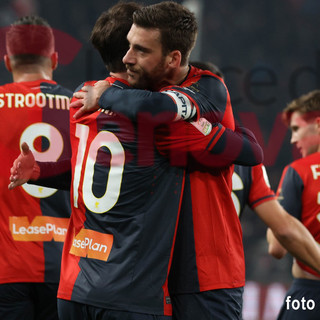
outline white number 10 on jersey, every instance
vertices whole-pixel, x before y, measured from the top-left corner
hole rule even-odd
[[[79,142],[76,163],[74,171],[73,188],[73,205],[78,209],[79,188],[82,188],[83,201],[86,207],[92,212],[99,214],[109,211],[117,202],[119,197],[125,160],[125,155],[124,150],[119,140],[112,132],[106,131],[101,131],[94,137],[89,146],[87,144],[89,136],[89,126],[77,123],[75,136],[79,139]],[[106,147],[109,151],[111,155],[110,167],[104,195],[98,198],[93,193],[92,187],[93,183],[94,169],[99,149],[102,147]]]

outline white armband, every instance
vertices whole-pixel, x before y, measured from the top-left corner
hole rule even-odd
[[[174,121],[191,119],[195,116],[197,111],[196,108],[188,96],[180,92],[169,90],[161,92],[171,97],[176,105],[177,109],[176,114]]]

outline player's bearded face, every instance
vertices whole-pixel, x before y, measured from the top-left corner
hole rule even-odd
[[[146,89],[154,91],[159,90],[162,86],[163,79],[165,78],[166,71],[165,67],[165,63],[164,59],[160,60],[155,66],[144,67],[143,65],[134,65],[136,66],[127,65],[128,82],[135,88],[142,89]]]
[[[123,59],[123,61],[127,69],[128,81],[133,87],[141,89],[147,89],[155,91],[166,85],[165,79],[167,75],[167,57],[163,53],[160,33],[158,29],[147,29],[139,27],[133,24],[128,34],[128,39],[130,47]]]

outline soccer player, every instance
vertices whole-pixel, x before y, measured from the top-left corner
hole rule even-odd
[[[149,136],[139,135],[141,127],[120,114],[96,111],[71,122],[71,141],[73,150],[72,165],[72,193],[73,209],[63,254],[58,300],[60,319],[79,319],[83,318],[102,319],[170,319],[171,309],[166,283],[176,224],[178,217],[182,189],[184,184],[184,171],[179,168],[171,167],[167,159],[154,151],[153,144],[149,145]],[[132,3],[123,3],[113,7],[100,16],[93,30],[91,38],[94,45],[99,50],[111,76],[107,80],[122,88],[128,88],[126,71],[120,57],[127,49],[126,35],[132,23],[132,15],[139,5]]]
[[[53,72],[57,66],[58,59],[55,51],[53,31],[45,20],[35,16],[29,16],[18,19],[6,32],[6,54],[4,58],[6,67],[12,74],[13,82],[0,86],[0,96],[1,122],[0,129],[1,139],[0,150],[2,155],[0,170],[0,188],[2,192],[0,200],[1,213],[0,224],[0,241],[2,252],[0,258],[0,319],[58,319],[56,298],[59,280],[62,249],[71,212],[69,192],[28,185],[10,191],[6,190],[11,164],[19,153],[21,141],[27,141],[37,159],[44,161],[54,161],[71,156],[69,136],[69,100],[72,92],[62,87],[52,80]]]
[[[320,205],[319,190],[320,168],[320,90],[314,90],[294,100],[284,109],[283,114],[285,120],[292,132],[291,143],[296,145],[303,157],[295,161],[285,167],[278,187],[277,194],[280,204],[292,215],[298,219],[303,223],[313,236],[315,240],[319,243],[320,239],[320,224],[319,219]],[[298,259],[294,259],[293,263],[292,272],[294,279],[292,284],[288,291],[279,314],[278,319],[318,319],[320,310],[320,273],[315,271],[307,266],[304,262]],[[272,234],[269,234],[269,249],[270,253],[278,257],[283,256],[286,252],[274,238]]]
[[[220,313],[224,319],[241,319],[242,295],[244,280],[244,262],[241,227],[231,197],[231,179],[233,168],[229,167],[210,173],[190,167],[187,172],[181,211],[171,272],[171,294],[176,319],[215,318]],[[235,127],[228,92],[222,80],[208,72],[202,72],[187,65],[188,51],[185,50],[186,36],[190,30],[190,14],[178,20],[174,12],[186,12],[180,5],[170,2],[163,2],[139,10],[134,13],[134,23],[128,35],[130,45],[129,50],[123,60],[127,66],[130,84],[139,88],[159,89],[164,86],[180,83],[180,92],[193,98],[201,97],[198,106],[200,116],[204,116],[211,122],[219,121],[227,126]],[[131,105],[133,90],[122,92],[128,102],[121,107],[115,100],[117,93],[115,88],[104,92],[99,101],[99,106],[130,116],[135,113]],[[176,33],[172,24],[178,21],[183,22],[185,26]],[[139,97],[144,100],[150,95],[144,91]],[[175,50],[175,41],[179,42],[181,50]],[[184,70],[183,76],[176,70]],[[147,102],[141,110],[146,111]],[[76,97],[83,98],[81,93]]]

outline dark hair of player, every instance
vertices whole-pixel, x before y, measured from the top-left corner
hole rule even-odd
[[[134,2],[129,2],[127,3],[121,2],[102,13],[96,22],[91,34],[90,40],[94,47],[97,49],[101,56],[105,65],[109,72],[122,72],[126,71],[125,65],[123,64],[122,59],[126,53],[129,47],[127,36],[132,24],[132,17],[134,12],[142,6]]]
[[[289,103],[283,111],[282,116],[285,123],[289,125],[291,117],[293,112],[299,112],[303,117],[306,121],[315,119],[316,117],[320,117],[320,90],[314,90],[310,92],[301,96]]]
[[[159,29],[161,36],[161,42],[164,56],[170,52],[178,49],[182,54],[181,65],[187,65],[191,51],[195,44],[197,36],[197,31],[198,29],[195,15],[185,7],[173,1],[165,1],[156,4],[143,7],[135,12],[133,16],[133,23],[139,27],[155,29]]]

